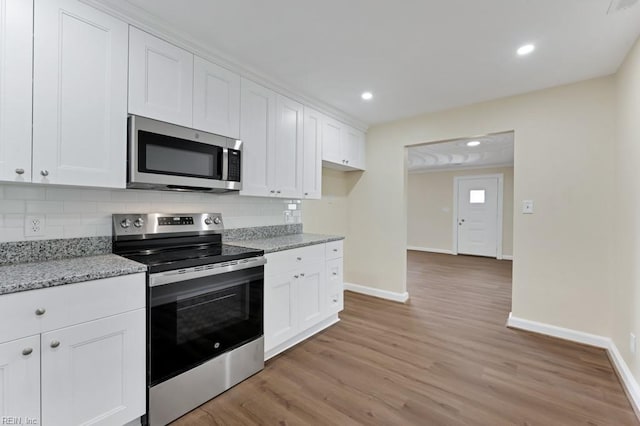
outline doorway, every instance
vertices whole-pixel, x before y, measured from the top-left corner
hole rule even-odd
[[[461,254],[491,257],[502,259],[502,223],[504,177],[501,173],[475,176],[454,176],[453,217],[453,254]]]

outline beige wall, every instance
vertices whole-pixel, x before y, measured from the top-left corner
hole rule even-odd
[[[640,380],[640,363],[638,352],[632,356],[629,347],[629,333],[634,333],[640,341],[640,214],[640,40],[626,59],[617,76],[617,141],[615,163],[615,179],[616,197],[615,208],[611,209],[614,214],[615,239],[613,244],[615,263],[613,280],[611,284],[613,295],[611,310],[613,314],[612,338],[637,379]]]
[[[349,181],[346,173],[327,168],[323,168],[322,173],[322,200],[303,200],[303,218],[304,232],[340,235],[347,236],[348,215],[347,206],[347,198],[350,190]],[[308,216],[305,210],[309,211]]]
[[[345,281],[400,293],[406,290],[407,205],[406,145],[456,138],[467,135],[475,135],[515,130],[515,200],[533,199],[537,210],[534,215],[514,216],[514,248],[513,313],[519,317],[607,336],[611,317],[605,306],[610,297],[608,287],[611,271],[609,248],[611,229],[610,215],[613,185],[613,158],[615,78],[607,77],[413,118],[372,127],[367,134],[367,171],[356,180],[352,179],[348,199],[348,222],[345,246]],[[305,217],[312,215],[311,209],[305,208]]]
[[[407,200],[407,243],[408,247],[433,249],[445,251],[453,251],[453,207],[454,177],[461,176],[496,174],[503,174],[504,178],[503,199],[503,226],[502,251],[503,255],[511,256],[513,252],[512,246],[513,236],[513,167],[502,167],[500,168],[468,169],[464,170],[417,173],[410,173],[408,177]]]

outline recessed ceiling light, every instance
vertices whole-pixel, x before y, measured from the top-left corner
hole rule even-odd
[[[373,98],[373,94],[370,92],[363,92],[361,96],[363,100],[371,100]]]
[[[482,143],[479,141],[470,141],[465,144],[470,147],[474,147],[479,145]]]
[[[522,46],[517,50],[517,54],[521,56],[527,55],[534,51],[535,50],[535,46],[532,44],[527,44]]]

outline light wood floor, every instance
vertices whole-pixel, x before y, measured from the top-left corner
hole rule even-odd
[[[342,322],[268,362],[265,370],[178,420],[174,425],[222,425],[245,424],[289,425],[354,425],[358,424],[385,425],[638,425],[637,420],[606,355],[602,350],[506,328],[505,323],[510,307],[511,262],[492,259],[410,252],[408,271],[410,302],[405,305],[347,292]]]

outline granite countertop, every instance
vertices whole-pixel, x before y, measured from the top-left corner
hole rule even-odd
[[[257,239],[252,239],[237,241],[226,241],[225,244],[255,249],[264,250],[265,254],[302,247],[334,241],[343,240],[344,236],[324,235],[319,234],[300,233],[267,238]]]
[[[23,263],[0,266],[0,295],[63,285],[142,272],[147,270],[146,266],[113,254],[102,254],[104,255],[89,256],[66,259],[27,263]]]

